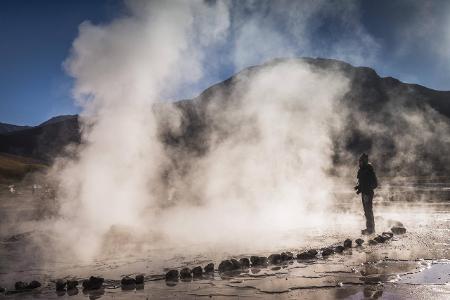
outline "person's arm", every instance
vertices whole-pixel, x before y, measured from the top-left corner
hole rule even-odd
[[[371,181],[372,189],[374,189],[378,187],[378,182],[375,171],[374,170],[372,166],[371,173]]]
[[[354,188],[356,192],[356,194],[360,194],[361,193],[360,188],[360,184],[359,180],[360,176],[360,170],[358,170],[357,177],[357,184]]]

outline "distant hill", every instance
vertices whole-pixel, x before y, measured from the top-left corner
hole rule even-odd
[[[11,180],[19,180],[23,178],[27,173],[34,171],[42,170],[46,168],[46,166],[43,162],[33,159],[4,153],[0,153],[0,183],[5,183]]]
[[[17,131],[25,129],[30,128],[30,126],[23,126],[15,125],[11,124],[3,123],[0,122],[0,134],[3,134]]]
[[[53,118],[37,126],[28,128],[8,133],[0,134],[0,152],[7,153],[24,157],[28,157],[44,161],[49,162],[62,151],[65,146],[70,143],[80,143],[80,137],[78,115],[71,115],[69,116],[61,116]]]
[[[193,157],[209,151],[208,137],[214,136],[215,140],[227,140],[227,132],[220,132],[221,122],[228,122],[238,131],[241,125],[232,114],[242,106],[239,91],[245,91],[252,77],[279,64],[306,64],[314,71],[325,74],[336,72],[344,75],[350,82],[349,91],[338,101],[347,109],[343,127],[332,134],[334,151],[333,158],[335,171],[341,167],[353,166],[362,152],[368,152],[381,175],[390,176],[412,176],[444,174],[450,175],[450,139],[448,135],[450,131],[450,91],[437,91],[415,84],[404,83],[392,77],[380,77],[373,69],[366,67],[356,67],[338,60],[317,58],[303,58],[299,59],[277,59],[264,64],[245,69],[226,80],[210,87],[193,100],[186,100],[176,103],[183,115],[183,124],[181,134],[177,131],[164,134],[167,144],[174,148],[170,153],[175,153],[173,165],[183,165],[179,158]]]
[[[350,109],[342,131],[333,134],[334,153],[333,158],[336,167],[355,162],[355,158],[363,151],[373,153],[372,157],[378,169],[385,174],[407,174],[412,175],[438,173],[450,174],[450,141],[438,126],[450,126],[450,92],[433,90],[416,84],[408,84],[391,77],[380,77],[373,69],[365,67],[356,67],[342,61],[318,58],[302,58],[300,59],[276,59],[265,64],[245,69],[226,80],[212,86],[193,99],[179,101],[175,104],[183,116],[180,130],[174,131],[164,125],[164,119],[160,120],[161,137],[167,146],[168,154],[176,165],[184,165],[178,160],[202,155],[209,150],[208,137],[212,135],[221,136],[225,141],[227,133],[220,132],[220,122],[225,119],[234,123],[232,116],[227,115],[227,107],[239,105],[240,99],[236,99],[236,90],[245,88],[249,78],[275,65],[285,63],[305,63],[318,72],[340,72],[350,80],[350,89],[340,101]],[[27,157],[49,162],[70,143],[80,143],[80,129],[78,115],[55,117],[35,127],[0,133],[0,152]],[[368,125],[378,129],[369,133],[363,129]],[[410,142],[398,143],[405,137],[410,137]],[[422,130],[426,136],[422,141],[419,137]],[[221,110],[211,111],[212,104]],[[414,124],[414,118],[422,120],[418,124]],[[411,120],[406,119],[404,114],[411,115]],[[163,108],[165,104],[158,104],[157,108]],[[220,120],[213,114],[220,114]],[[219,93],[221,97],[213,97]]]

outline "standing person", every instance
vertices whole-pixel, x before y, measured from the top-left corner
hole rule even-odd
[[[375,227],[373,211],[373,203],[374,189],[377,188],[378,184],[376,175],[372,165],[369,162],[368,154],[364,153],[359,157],[359,169],[357,174],[358,184],[355,188],[357,194],[361,193],[362,197],[362,202],[364,210],[366,221],[366,229],[362,230],[362,234],[371,234],[375,232]]]

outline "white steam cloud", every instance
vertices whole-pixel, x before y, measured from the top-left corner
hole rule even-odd
[[[68,221],[67,225],[76,231],[75,235],[86,239],[90,247],[82,246],[85,255],[90,256],[98,250],[99,239],[113,225],[125,225],[134,229],[142,223],[143,219],[152,217],[143,213],[146,208],[151,208],[154,196],[152,191],[157,188],[159,167],[164,160],[164,154],[156,135],[156,125],[151,106],[166,93],[187,82],[198,80],[202,75],[201,48],[221,36],[228,25],[222,23],[224,4],[207,6],[200,2],[177,2],[171,1],[141,2],[127,2],[131,14],[102,27],[86,22],[81,25],[79,36],[74,42],[71,56],[66,62],[67,71],[76,79],[74,95],[83,108],[83,143],[75,159],[64,163],[61,173],[60,197],[62,201],[62,214]],[[215,28],[207,33],[200,29],[212,19]],[[205,23],[198,24],[197,16]]]
[[[258,241],[290,229],[304,229],[330,222],[327,206],[331,203],[334,181],[327,173],[332,163],[332,132],[341,128],[342,116],[335,113],[337,102],[349,89],[347,79],[338,72],[322,73],[298,61],[289,61],[271,66],[251,75],[243,72],[235,79],[231,103],[224,104],[221,93],[214,93],[205,113],[214,128],[203,142],[207,149],[206,154],[187,158],[182,163],[190,167],[184,172],[170,160],[182,153],[169,153],[159,134],[161,124],[175,132],[182,129],[183,117],[176,105],[160,102],[182,88],[197,84],[211,68],[217,48],[228,39],[231,29],[234,35],[233,66],[242,67],[275,55],[291,56],[298,52],[298,47],[308,49],[312,46],[303,39],[312,16],[322,10],[321,4],[307,3],[308,12],[295,6],[293,11],[280,5],[270,9],[277,14],[289,12],[288,29],[296,43],[291,43],[271,26],[262,24],[259,15],[246,17],[232,12],[232,2],[170,1],[129,1],[129,14],[106,25],[81,24],[79,35],[65,64],[67,70],[75,79],[74,97],[82,108],[82,143],[74,152],[72,158],[58,159],[53,171],[58,177],[58,199],[61,204],[61,219],[56,227],[65,237],[78,238],[75,251],[83,258],[92,258],[100,252],[105,236],[119,226],[145,240],[151,232],[162,238],[164,242],[209,242],[236,245],[238,240],[250,251],[258,242],[248,236],[259,236]],[[356,57],[361,57],[372,40],[358,30],[361,43],[354,47]],[[177,169],[172,175],[164,172],[168,167]],[[289,246],[299,246],[299,241]]]

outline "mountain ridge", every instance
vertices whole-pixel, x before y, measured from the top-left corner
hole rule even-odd
[[[173,147],[187,155],[200,155],[208,151],[208,147],[205,143],[205,136],[211,131],[215,121],[212,116],[208,115],[207,107],[211,101],[216,101],[213,96],[220,92],[223,107],[232,101],[232,92],[243,77],[250,77],[267,68],[282,63],[303,63],[315,70],[322,72],[339,72],[345,74],[350,83],[349,91],[342,101],[354,110],[355,114],[349,117],[345,135],[334,138],[335,145],[339,150],[333,159],[337,163],[349,158],[340,156],[341,151],[354,155],[363,151],[369,152],[377,147],[387,149],[383,155],[387,158],[399,150],[395,143],[396,136],[401,135],[401,126],[394,112],[387,110],[393,105],[406,111],[429,111],[428,106],[433,110],[432,118],[437,114],[443,117],[443,121],[448,123],[450,119],[450,91],[439,91],[416,84],[406,83],[390,76],[382,77],[378,75],[376,71],[368,67],[354,66],[348,63],[334,59],[316,58],[293,58],[283,59],[279,58],[269,61],[263,64],[249,67],[242,70],[230,77],[207,88],[194,98],[177,101],[173,103],[183,115],[182,126],[180,132],[173,132],[169,129],[161,127],[161,138],[169,147]],[[49,162],[63,151],[64,147],[70,143],[80,144],[81,140],[79,119],[77,115],[55,116],[35,127],[21,129],[7,134],[0,134],[0,152],[29,157]],[[369,136],[357,128],[353,128],[349,125],[357,119],[357,113],[367,114],[370,122],[374,124],[388,124],[398,132],[385,133],[386,136]],[[424,155],[434,161],[436,154],[425,149]],[[447,149],[447,143],[440,146],[442,151]]]

